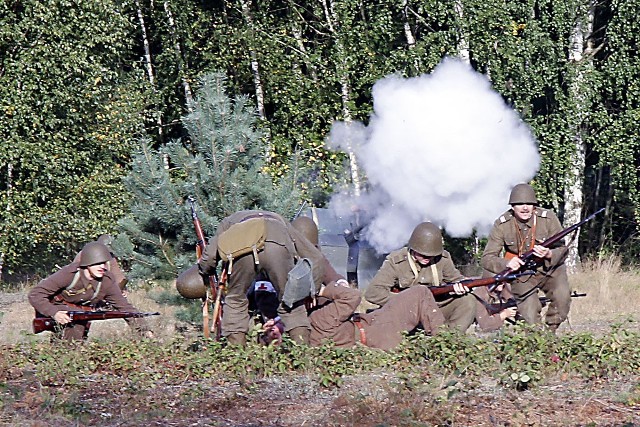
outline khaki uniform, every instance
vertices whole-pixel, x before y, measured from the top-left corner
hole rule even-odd
[[[28,294],[28,300],[37,312],[45,316],[52,317],[59,311],[73,311],[78,309],[64,303],[92,307],[107,304],[118,310],[132,312],[138,312],[138,310],[126,300],[112,273],[108,270],[101,280],[87,279],[77,263],[71,263],[38,283]],[[73,340],[86,338],[90,322],[74,322],[63,327],[62,337],[68,340]],[[124,319],[140,333],[149,329],[143,319]]]
[[[219,259],[217,244],[218,237],[235,224],[254,218],[265,218],[266,238],[264,246],[258,253],[259,264],[255,263],[254,256],[250,253],[234,259],[228,281],[222,320],[223,336],[231,337],[230,341],[240,344],[244,343],[243,339],[237,337],[246,335],[249,328],[250,319],[246,294],[258,273],[261,272],[274,286],[278,293],[278,299],[282,299],[289,273],[299,258],[306,258],[311,261],[313,276],[317,292],[320,288],[324,270],[323,254],[279,215],[268,211],[247,210],[237,212],[226,218],[220,223],[216,235],[210,240],[200,261],[200,269],[203,274],[210,275],[215,272]],[[281,303],[278,312],[288,332],[296,328],[310,328],[304,303],[302,301],[290,308]]]
[[[567,249],[563,242],[559,242],[552,248],[552,256],[550,260],[545,259],[536,269],[536,274],[531,276],[522,276],[511,282],[511,288],[518,305],[518,311],[527,323],[541,323],[541,306],[536,290],[541,289],[550,300],[545,320],[546,324],[554,330],[567,318],[570,307],[570,288],[564,263],[567,253]],[[538,244],[562,230],[561,223],[553,211],[537,207],[530,219],[525,223],[518,221],[510,210],[506,212],[495,221],[481,259],[481,266],[492,273],[497,274],[505,270],[508,260],[505,256],[508,252],[513,255],[521,255],[531,249],[534,244]]]
[[[402,341],[403,333],[410,331],[421,324],[426,332],[434,335],[444,323],[444,318],[436,303],[430,290],[423,286],[416,286],[399,294],[383,307],[368,314],[360,314],[359,325],[351,321],[354,311],[360,303],[361,297],[360,291],[348,287],[331,285],[325,288],[323,296],[331,301],[310,314],[311,331],[310,344],[314,346],[321,345],[323,341],[331,340],[339,347],[350,347],[359,342],[373,348],[388,350],[394,348]]]
[[[410,255],[407,246],[388,255],[380,269],[369,284],[365,294],[366,301],[383,306],[402,293],[394,293],[393,291],[403,291],[416,285],[438,286],[444,282],[449,283],[457,282],[465,278],[455,267],[449,253],[445,251],[436,263],[422,268]],[[446,325],[465,331],[473,323],[475,316],[476,301],[472,295],[457,296],[443,295],[436,299],[438,305],[444,316]]]
[[[484,332],[497,331],[503,326],[504,322],[500,317],[499,313],[490,315],[485,304],[497,304],[512,297],[512,295],[506,288],[498,295],[494,292],[489,292],[488,287],[482,286],[473,289],[473,295],[476,299],[477,303],[476,308],[476,321],[480,330]]]

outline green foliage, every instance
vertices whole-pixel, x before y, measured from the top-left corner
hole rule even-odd
[[[142,89],[135,81],[135,76],[124,70],[123,65],[131,51],[130,23],[113,2],[69,2],[7,1],[0,4],[0,48],[2,63],[0,74],[0,219],[4,231],[0,234],[0,253],[4,258],[4,268],[9,271],[37,267],[42,271],[64,256],[70,256],[81,244],[103,232],[114,230],[115,220],[122,215],[126,206],[120,179],[128,160],[134,134],[139,128],[138,116],[143,107]]]
[[[244,96],[231,99],[225,92],[225,78],[220,72],[203,76],[191,113],[182,118],[190,139],[175,140],[154,150],[148,139],[141,139],[139,149],[134,153],[131,172],[125,179],[125,186],[133,195],[130,214],[119,223],[123,231],[119,245],[118,256],[132,262],[132,276],[145,277],[171,278],[195,261],[195,233],[187,198],[192,195],[197,202],[196,212],[206,235],[212,236],[219,221],[234,212],[245,209],[263,209],[275,211],[289,218],[299,204],[294,184],[288,176],[275,180],[264,169],[264,144],[256,124],[256,115]]]

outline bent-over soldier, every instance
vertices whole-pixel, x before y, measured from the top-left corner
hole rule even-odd
[[[305,296],[293,302],[289,299],[288,295],[302,295],[295,292],[287,294],[287,283],[294,288],[299,284],[308,284],[314,289],[307,289],[306,296],[313,296],[320,288],[323,272],[323,256],[320,251],[295,229],[281,216],[273,212],[256,210],[245,210],[233,214],[221,221],[216,234],[209,242],[199,264],[202,274],[211,275],[215,272],[219,262],[224,261],[228,270],[228,283],[222,319],[222,333],[230,343],[244,345],[250,321],[248,309],[247,291],[259,273],[273,284],[282,303],[278,310],[286,329],[295,341],[308,344],[310,329],[305,306]],[[294,267],[301,267],[301,274],[295,283],[289,277]],[[249,251],[239,251],[237,256],[233,257],[233,251],[249,244]],[[250,234],[256,235],[253,243],[247,243]]]
[[[368,302],[384,306],[406,290],[417,285],[438,286],[444,282],[449,283],[454,283],[455,294],[445,294],[436,298],[437,303],[444,316],[446,325],[465,331],[473,323],[475,316],[476,301],[467,288],[458,282],[465,278],[455,267],[450,255],[443,247],[441,230],[434,224],[429,222],[424,222],[417,225],[413,231],[407,246],[391,253],[387,256],[380,269],[369,284],[364,296]]]
[[[62,338],[69,340],[75,340],[86,339],[89,329],[90,322],[72,322],[66,312],[75,310],[100,307],[102,305],[108,305],[119,311],[138,312],[136,308],[128,302],[124,296],[113,275],[108,269],[108,263],[113,259],[109,250],[104,244],[96,242],[90,242],[83,247],[77,262],[72,262],[38,283],[28,294],[28,300],[37,312],[45,316],[53,318],[62,328]],[[152,337],[152,333],[143,319],[125,319],[136,331],[145,336]]]
[[[481,266],[492,273],[498,274],[508,268],[514,273],[526,267],[520,257],[531,249],[540,261],[535,269],[535,274],[521,276],[511,283],[511,289],[517,302],[518,312],[527,323],[542,323],[541,314],[542,306],[538,297],[539,289],[551,300],[544,320],[550,331],[555,331],[568,316],[571,300],[568,279],[564,261],[568,251],[562,240],[551,248],[543,247],[540,243],[562,230],[561,224],[555,213],[550,210],[539,207],[537,198],[533,189],[530,185],[522,183],[517,185],[512,189],[509,200],[510,208],[495,221],[481,259]]]

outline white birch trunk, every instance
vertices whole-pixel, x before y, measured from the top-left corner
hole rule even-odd
[[[7,169],[7,181],[6,185],[7,189],[6,188],[7,198],[7,204],[5,209],[8,215],[10,214],[11,208],[12,187],[13,187],[12,181],[13,169],[13,164],[8,162]],[[4,252],[0,252],[0,281],[2,281],[3,273],[3,267],[5,255]]]
[[[176,54],[178,69],[182,84],[186,102],[188,112],[191,113],[193,108],[193,93],[189,82],[186,78],[185,71],[185,66],[181,44],[180,44],[176,28],[175,21],[172,14],[169,2],[165,1],[163,4],[168,21],[171,35],[172,35],[174,43],[174,49]]]
[[[457,48],[458,52],[458,57],[467,64],[470,64],[470,52],[469,43],[466,35],[460,25],[458,33],[458,44]],[[454,8],[460,19],[460,22],[464,22],[464,6],[462,0],[455,0],[454,4]]]
[[[566,226],[579,222],[581,218],[584,199],[582,188],[584,180],[585,157],[586,149],[582,126],[587,120],[591,99],[590,90],[585,83],[587,75],[593,66],[590,53],[593,48],[586,39],[588,35],[592,33],[593,26],[595,2],[590,0],[589,8],[586,17],[579,17],[572,32],[568,57],[570,64],[575,67],[575,75],[570,87],[570,95],[574,102],[574,114],[569,119],[574,132],[573,148],[569,164],[571,165],[565,185],[564,202],[564,221]],[[575,273],[580,265],[580,258],[578,250],[578,238],[574,238],[568,241],[568,255],[565,262],[569,274]]]
[[[150,84],[155,89],[155,77],[152,64],[149,39],[147,30],[141,5],[139,0],[135,0],[136,11],[143,39],[144,58],[145,66]],[[163,134],[163,126],[161,114],[158,112],[156,120],[158,127],[158,133],[161,137]]]
[[[353,119],[350,109],[351,91],[347,67],[345,63],[345,50],[344,45],[336,29],[339,25],[339,21],[335,10],[335,6],[333,0],[321,0],[327,22],[328,27],[334,39],[336,47],[336,54],[339,59],[337,73],[341,88],[341,97],[343,114],[345,123],[350,124]],[[351,178],[353,185],[354,196],[360,196],[362,185],[357,161],[357,157],[352,147],[351,141],[346,141],[347,151],[349,159]]]
[[[266,123],[266,119],[264,95],[264,91],[260,71],[260,67],[256,51],[254,47],[255,33],[254,23],[249,4],[246,0],[241,0],[240,3],[243,17],[251,34],[251,39],[249,42],[250,64],[251,70],[253,75],[258,114],[260,120]],[[268,162],[272,151],[270,135],[267,135],[267,140],[265,158]]]

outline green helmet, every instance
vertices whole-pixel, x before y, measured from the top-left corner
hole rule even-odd
[[[318,246],[319,239],[318,238],[318,229],[315,223],[312,218],[304,216],[299,216],[292,222],[292,226],[302,234],[306,239],[310,241],[313,245]]]
[[[201,299],[206,297],[206,289],[203,278],[199,271],[198,265],[197,264],[182,272],[177,278],[176,281],[176,287],[180,295],[188,299]]]
[[[112,236],[107,234],[103,234],[98,237],[97,242],[103,244],[109,248],[111,248],[111,246],[113,242],[113,238]]]
[[[81,251],[80,260],[80,266],[85,267],[110,261],[112,258],[111,254],[108,248],[104,244],[97,242],[91,242],[86,244]]]
[[[408,248],[424,256],[438,256],[442,254],[443,250],[442,234],[439,228],[434,224],[430,222],[423,222],[416,226],[412,233],[408,243]]]
[[[511,191],[509,202],[510,205],[525,204],[537,205],[538,203],[534,189],[528,184],[522,183],[515,185]]]

